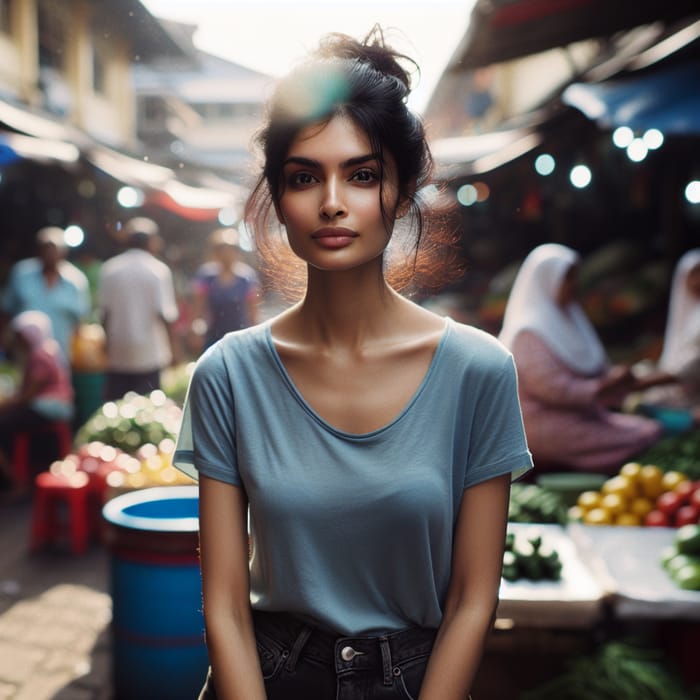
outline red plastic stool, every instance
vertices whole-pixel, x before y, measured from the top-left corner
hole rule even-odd
[[[69,454],[72,448],[72,434],[70,422],[65,421],[55,421],[24,431],[20,431],[15,435],[13,443],[12,465],[14,484],[21,489],[25,489],[31,484],[31,448],[32,442],[43,439],[49,435],[54,435],[58,445],[58,458],[62,458]],[[45,467],[49,465],[41,465]]]
[[[67,538],[72,554],[82,554],[87,550],[91,533],[89,506],[89,478],[87,474],[79,472],[68,476],[60,475],[48,471],[38,474],[34,482],[35,487],[33,503],[30,546],[32,551],[37,551],[46,544]]]

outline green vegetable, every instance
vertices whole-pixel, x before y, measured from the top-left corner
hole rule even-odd
[[[545,580],[558,580],[561,575],[562,566],[557,552],[538,535],[530,538],[518,537],[512,532],[507,532],[506,543],[503,560],[502,575],[505,580],[512,581],[524,578],[534,581]]]
[[[664,471],[674,470],[682,472],[691,480],[700,480],[700,430],[695,429],[690,431],[667,437],[659,441],[642,454],[638,455],[635,461],[644,464],[654,464],[658,466]]]
[[[537,687],[522,693],[519,700],[691,700],[694,696],[685,688],[681,678],[669,664],[661,650],[648,647],[637,641],[609,641],[595,653],[574,658],[569,663],[566,671]]]
[[[515,483],[511,487],[508,518],[510,522],[529,523],[544,523],[565,524],[567,520],[567,510],[560,496],[535,484],[525,484]]]

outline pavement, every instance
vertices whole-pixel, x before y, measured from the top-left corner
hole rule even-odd
[[[112,700],[110,624],[113,604],[109,592],[109,552],[103,544],[95,543],[85,555],[74,556],[58,544],[38,553],[29,553],[31,501],[27,499],[17,503],[0,505],[0,700]]]

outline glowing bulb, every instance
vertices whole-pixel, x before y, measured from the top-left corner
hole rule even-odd
[[[132,208],[140,206],[144,201],[144,195],[142,191],[136,188],[129,186],[124,186],[117,192],[117,200],[120,205],[125,208]]]
[[[539,175],[546,176],[551,174],[555,168],[555,159],[549,154],[545,153],[540,155],[536,158],[534,166],[536,171]]]
[[[464,184],[457,191],[457,201],[463,206],[470,206],[477,202],[478,196],[478,190],[471,184]]]
[[[693,180],[688,183],[685,189],[685,196],[687,201],[692,204],[700,204],[700,180]]]
[[[645,159],[648,153],[648,148],[641,138],[636,138],[628,145],[626,152],[629,159],[634,162],[640,162]]]
[[[572,168],[569,178],[572,185],[577,188],[581,189],[587,187],[592,180],[592,174],[590,168],[584,165],[577,165]]]
[[[642,137],[643,142],[649,150],[655,150],[661,147],[664,142],[664,135],[660,130],[653,128],[647,130]]]
[[[627,148],[634,138],[634,134],[631,128],[626,126],[620,126],[613,133],[612,138],[614,145],[619,148]]]

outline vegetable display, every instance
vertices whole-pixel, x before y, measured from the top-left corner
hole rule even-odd
[[[675,534],[673,544],[662,553],[661,564],[676,585],[682,589],[700,591],[700,525],[690,524],[679,528]]]
[[[511,485],[511,493],[509,505],[508,521],[519,523],[540,523],[565,524],[567,520],[567,511],[560,496],[535,484],[524,484],[516,483]]]
[[[539,535],[532,537],[520,536],[508,531],[506,538],[502,569],[502,577],[506,580],[512,582],[522,579],[527,579],[532,581],[549,580],[560,580],[562,567],[558,552],[550,546]]]
[[[585,491],[580,494],[575,505],[568,512],[569,518],[591,525],[659,526],[678,527],[688,523],[697,523],[700,518],[700,481],[694,483],[685,473],[675,470],[663,471],[658,465],[629,462],[622,466],[617,474],[607,479],[599,491]]]
[[[700,430],[697,429],[666,437],[659,441],[638,457],[640,462],[658,465],[664,471],[673,470],[683,472],[690,480],[700,480]]]
[[[148,397],[133,393],[129,393],[116,402],[107,402],[86,421],[76,435],[75,442],[77,447],[92,442],[101,442],[133,455],[142,446],[148,444],[158,445],[165,439],[175,439],[178,431],[181,418],[181,408],[161,391],[153,391]]]

